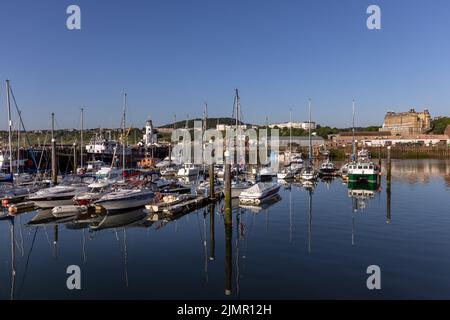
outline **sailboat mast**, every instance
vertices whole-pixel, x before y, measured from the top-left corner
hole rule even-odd
[[[290,136],[289,143],[290,149],[289,147],[290,153],[290,157],[292,157],[292,108],[290,108],[290,121],[289,119],[290,127]]]
[[[309,126],[308,124],[309,132],[309,159],[311,165],[312,155],[312,148],[311,131],[311,100],[310,98],[308,102],[309,112]]]
[[[126,120],[126,110],[127,98],[127,94],[128,93],[124,92],[123,111],[123,130],[122,134],[123,138],[122,144],[123,158],[123,176],[125,179],[125,171],[126,161],[125,142]]]
[[[18,123],[17,140],[17,160],[16,167],[17,175],[19,175],[20,169],[20,122]],[[19,120],[20,118],[20,110],[19,112]]]
[[[206,131],[208,127],[207,125],[208,117],[208,105],[205,101],[204,115],[204,119],[202,137],[202,141],[203,141],[204,136]],[[205,169],[205,156],[204,151],[206,147],[205,144],[208,142],[204,141],[206,142],[202,142],[202,158],[203,166],[204,171]]]
[[[353,158],[355,158],[356,154],[355,134],[355,101],[353,98],[352,105],[352,148]]]
[[[80,164],[81,162],[81,168],[83,168],[83,140],[84,122],[84,108],[81,108],[81,128],[80,137],[81,141],[80,146],[80,153],[81,159]]]
[[[52,139],[51,140],[52,144],[51,153],[51,161],[52,167],[51,169],[52,181],[54,185],[57,185],[57,172],[58,174],[57,168],[56,149],[56,141],[54,137],[55,116],[54,112],[51,115],[51,135]]]
[[[236,134],[235,149],[236,151],[238,147],[239,131],[239,123],[240,105],[240,101],[238,89],[235,89],[235,93],[236,113]],[[239,165],[238,152],[236,152],[236,171],[238,175],[239,173]]]
[[[10,80],[6,80],[6,95],[8,111],[8,121],[9,133],[8,137],[9,145],[9,155],[10,159],[9,160],[10,171],[11,175],[13,173],[12,156],[12,122],[11,115],[10,96]]]
[[[208,105],[205,101],[204,113],[203,126],[203,131],[205,132],[207,130],[207,126],[208,112]]]

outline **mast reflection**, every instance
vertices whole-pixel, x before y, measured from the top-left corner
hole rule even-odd
[[[215,206],[216,205],[212,204],[209,209],[210,211],[210,242],[209,259],[210,261],[214,261],[215,259]]]
[[[368,206],[371,200],[375,197],[375,193],[380,191],[380,183],[348,182],[348,197],[350,197],[352,202],[352,236],[351,241],[353,246],[355,243],[355,214],[359,212],[363,213]]]
[[[225,226],[225,295],[230,296],[232,292],[232,227],[231,210],[226,210],[224,228]]]
[[[304,189],[308,191],[308,252],[311,253],[312,249],[312,195],[315,189],[316,185],[314,182],[310,181],[304,181],[302,184]]]

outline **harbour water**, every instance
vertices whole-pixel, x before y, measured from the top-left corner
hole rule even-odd
[[[27,224],[37,213],[32,212],[16,216],[13,220],[0,221],[0,299],[72,299],[76,298],[97,299],[211,299],[234,298],[251,299],[374,298],[379,299],[450,298],[450,160],[392,160],[392,183],[388,189],[384,167],[381,187],[373,192],[361,192],[363,199],[349,197],[349,187],[338,178],[328,182],[318,181],[314,188],[306,188],[300,183],[285,184],[280,191],[281,198],[262,208],[234,208],[232,229],[225,230],[223,215],[223,203],[197,210],[172,221],[143,221],[140,210],[113,218],[108,228],[96,231],[73,224],[44,224],[36,226]],[[366,268],[371,265],[378,265],[381,270],[381,290],[368,290]],[[67,290],[67,268],[72,264],[81,268],[81,290]]]

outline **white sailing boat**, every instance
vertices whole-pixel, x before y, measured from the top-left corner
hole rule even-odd
[[[301,176],[300,174],[302,180],[312,181],[317,179],[318,175],[314,168],[313,169],[312,158],[312,150],[311,129],[311,100],[310,98],[308,103],[309,111],[309,157],[308,162],[306,168],[302,171]]]

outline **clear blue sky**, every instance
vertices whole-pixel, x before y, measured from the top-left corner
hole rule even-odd
[[[239,88],[244,120],[254,123],[264,123],[267,115],[270,121],[287,121],[292,107],[294,120],[307,120],[307,98],[313,98],[313,119],[321,124],[342,127],[351,125],[351,101],[354,96],[357,101],[357,125],[381,124],[386,110],[402,111],[412,107],[419,109],[429,106],[432,116],[450,114],[450,1],[446,0],[340,0],[131,0],[127,1],[85,0],[1,1],[0,21],[1,39],[0,51],[1,107],[5,110],[4,80],[9,77],[29,128],[48,128],[50,112],[56,113],[58,127],[79,127],[79,107],[86,106],[87,127],[110,127],[119,125],[122,104],[121,91],[126,88],[129,98],[129,120],[136,126],[143,126],[147,116],[151,116],[157,125],[172,121],[174,113],[180,119],[202,115],[203,102],[208,101],[211,116],[231,116],[234,88]],[[66,7],[71,4],[79,4],[82,12],[82,31],[66,30]],[[382,11],[382,31],[371,31],[366,28],[366,9],[369,4],[378,4]],[[2,111],[0,128],[6,128],[7,120]]]

